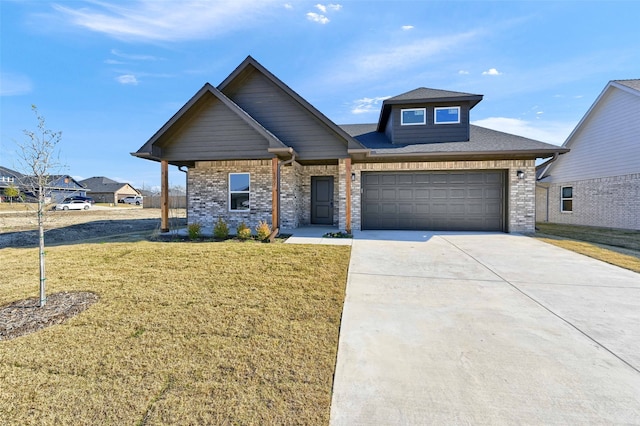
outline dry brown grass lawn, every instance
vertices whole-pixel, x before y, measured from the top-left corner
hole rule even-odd
[[[4,423],[17,424],[327,424],[340,321],[349,257],[349,247],[220,243],[162,243],[142,242],[48,247],[47,251],[48,292],[71,291],[93,291],[101,298],[86,311],[64,323],[12,340],[0,342],[0,412]],[[35,249],[1,249],[0,305],[37,295],[38,257]]]
[[[607,249],[595,244],[582,241],[577,241],[569,239],[562,239],[538,237],[539,239],[548,243],[609,263],[618,266],[640,273],[640,258],[635,256]]]

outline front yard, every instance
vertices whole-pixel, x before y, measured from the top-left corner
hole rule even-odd
[[[99,301],[68,322],[11,340],[0,341],[0,411],[4,423],[19,424],[327,424],[341,313],[349,258],[349,247],[242,243],[156,243],[143,241],[134,243],[85,244],[47,248],[48,294],[64,291],[91,291],[99,294]],[[0,263],[3,267],[0,285],[0,306],[38,294],[38,265],[36,249],[0,249]]]

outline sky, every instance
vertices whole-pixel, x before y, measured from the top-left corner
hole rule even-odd
[[[24,130],[35,130],[37,121],[30,107],[35,104],[50,130],[61,131],[60,158],[64,172],[79,180],[100,175],[147,190],[160,185],[160,164],[131,156],[207,82],[217,87],[249,54],[337,124],[376,123],[383,99],[422,87],[480,94],[485,97],[471,112],[472,123],[558,145],[562,144],[610,80],[640,78],[640,1],[544,1],[428,1],[342,1],[222,0],[218,1],[158,0],[62,0],[58,1],[0,0],[0,165],[19,170],[17,146],[25,141]],[[170,186],[184,186],[184,174],[171,166]]]

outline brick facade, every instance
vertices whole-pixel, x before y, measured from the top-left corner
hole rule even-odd
[[[270,160],[250,160],[248,161],[217,161],[197,162],[195,167],[189,169],[187,178],[189,191],[188,210],[188,223],[199,223],[204,226],[213,226],[219,217],[227,222],[232,233],[234,233],[237,226],[243,221],[254,230],[260,220],[271,224],[272,218],[271,200],[272,188],[272,169]],[[238,211],[229,211],[228,204],[228,185],[229,173],[242,173],[244,172],[250,173],[250,211],[246,212]]]
[[[272,180],[270,160],[253,160],[248,161],[230,161],[198,162],[195,168],[189,169],[188,178],[189,195],[188,216],[189,223],[198,222],[205,226],[210,226],[221,216],[233,230],[241,220],[254,229],[260,219],[271,223],[271,200]],[[507,196],[506,219],[508,232],[533,232],[535,224],[535,171],[534,160],[502,160],[496,161],[409,162],[397,163],[354,163],[351,168],[356,177],[351,183],[351,214],[353,230],[361,230],[361,193],[360,176],[363,171],[393,171],[484,170],[503,170],[507,172]],[[352,178],[347,176],[345,159],[340,159],[337,165],[316,165],[306,166],[296,163],[281,166],[280,222],[282,228],[294,228],[311,224],[311,176],[334,176],[334,225],[343,231],[346,227],[346,182]],[[229,212],[228,207],[228,175],[232,173],[247,172],[251,174],[250,191],[250,212]],[[515,173],[520,170],[525,172],[525,179],[519,179]]]
[[[559,183],[539,184],[537,191],[537,220],[541,222],[628,229],[640,230],[640,174],[630,174],[620,176],[608,177]],[[560,203],[561,188],[565,186],[573,186],[573,212],[561,212]]]

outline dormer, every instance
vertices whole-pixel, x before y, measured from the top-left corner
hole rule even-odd
[[[460,142],[469,140],[469,112],[484,96],[473,94],[426,88],[419,88],[400,95],[386,99],[383,103],[378,124],[377,131],[385,133],[387,137],[392,143],[401,145],[414,144],[448,142]]]

